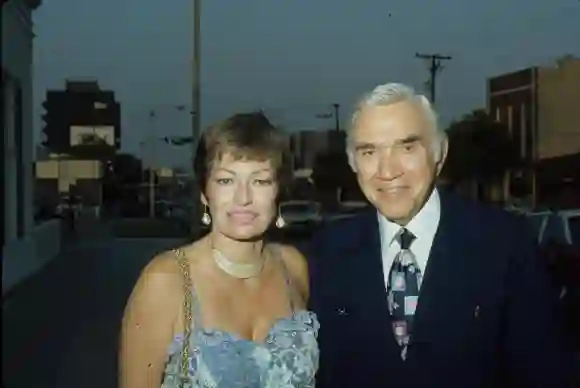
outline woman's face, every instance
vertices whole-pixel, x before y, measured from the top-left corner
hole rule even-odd
[[[208,206],[212,219],[212,230],[220,232],[230,238],[238,240],[247,240],[259,237],[266,231],[276,214],[276,198],[278,190],[274,169],[270,160],[258,161],[234,159],[231,154],[225,154],[221,159],[215,161],[209,174],[205,193],[202,197],[202,202]]]

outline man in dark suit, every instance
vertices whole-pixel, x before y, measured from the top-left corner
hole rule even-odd
[[[466,201],[437,189],[434,183],[442,168],[447,152],[446,132],[438,130],[436,115],[427,99],[402,84],[385,84],[377,87],[358,103],[347,139],[347,154],[362,191],[373,206],[372,210],[324,228],[313,238],[310,251],[311,275],[311,306],[321,321],[319,340],[321,354],[317,388],[411,387],[416,388],[569,388],[574,357],[562,337],[561,319],[555,291],[550,285],[546,272],[536,256],[532,239],[526,236],[521,221],[501,211]]]

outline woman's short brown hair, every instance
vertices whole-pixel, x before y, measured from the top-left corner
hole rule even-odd
[[[203,193],[207,184],[208,177],[214,163],[220,160],[224,155],[228,154],[239,160],[271,161],[276,174],[276,179],[280,188],[284,187],[289,177],[291,170],[289,161],[287,136],[280,130],[274,126],[270,122],[262,112],[236,114],[224,120],[219,121],[209,126],[202,134],[198,144],[194,162],[195,173]]]

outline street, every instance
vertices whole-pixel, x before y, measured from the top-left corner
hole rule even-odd
[[[141,270],[151,258],[161,251],[180,245],[185,240],[176,238],[115,238],[102,227],[84,231],[78,242],[72,244],[56,259],[50,263],[39,273],[28,280],[3,303],[2,351],[3,355],[3,388],[99,388],[116,386],[117,341],[124,305]]]

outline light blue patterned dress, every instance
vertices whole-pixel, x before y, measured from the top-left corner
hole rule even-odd
[[[274,256],[282,265],[284,271],[292,315],[277,320],[270,329],[263,343],[245,339],[231,333],[220,330],[203,329],[198,297],[193,286],[191,289],[192,327],[189,344],[189,367],[187,372],[188,382],[183,388],[313,388],[315,384],[315,375],[318,368],[319,351],[317,341],[319,324],[315,314],[305,310],[295,310],[291,291],[292,283],[279,253]],[[170,347],[163,381],[162,388],[181,388],[181,365],[184,334],[175,337]]]

